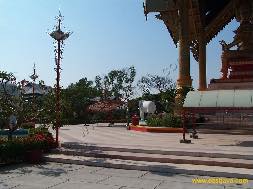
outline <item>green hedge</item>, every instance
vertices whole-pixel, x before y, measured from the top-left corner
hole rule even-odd
[[[157,127],[170,127],[177,128],[181,127],[181,121],[180,117],[175,116],[172,114],[166,113],[168,114],[162,115],[152,115],[147,118],[147,122],[146,120],[148,126]]]
[[[24,129],[30,129],[35,128],[35,123],[33,122],[25,122],[27,123],[22,123],[20,127]]]
[[[21,137],[20,139],[16,139],[11,141],[4,141],[2,140],[0,144],[0,163],[6,163],[19,162],[24,160],[25,154],[25,146],[23,143]]]
[[[29,151],[34,150],[38,150],[48,151],[51,149],[56,147],[56,144],[51,133],[49,132],[47,128],[37,128],[35,129],[30,129],[29,136],[25,137],[13,138],[14,139],[8,141],[6,138],[0,138],[0,164],[12,163],[17,162],[21,162],[25,160],[26,153]]]

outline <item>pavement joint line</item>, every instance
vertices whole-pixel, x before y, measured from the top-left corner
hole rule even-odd
[[[82,166],[79,168],[77,168],[70,170],[70,172],[77,171],[82,169],[86,167],[87,166]]]
[[[121,187],[117,189],[123,189],[127,187],[125,186],[119,186]]]
[[[0,180],[0,181],[4,181],[15,178],[24,176],[26,174],[22,175],[19,175],[10,177]],[[29,174],[29,173],[28,172],[28,174]]]
[[[80,181],[82,183],[84,183],[95,184],[93,183],[97,184],[95,182],[91,181]]]
[[[63,184],[67,182],[69,182],[70,179],[67,179],[62,182],[57,183],[53,185],[46,187],[46,189],[48,189],[52,188],[61,184]]]
[[[13,189],[21,185],[22,184],[18,184],[14,186],[7,189]]]
[[[154,187],[154,189],[158,189],[156,188],[158,187],[166,181],[163,181],[165,180],[161,181],[158,185]]]
[[[96,184],[98,184],[102,182],[107,180],[113,176],[107,176],[107,177],[96,182]]]
[[[141,178],[150,172],[147,171],[138,177],[136,178]]]
[[[104,167],[101,167],[95,170],[90,171],[90,174],[93,174],[98,172],[99,171],[104,169]]]

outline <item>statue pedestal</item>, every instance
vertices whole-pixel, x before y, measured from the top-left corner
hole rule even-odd
[[[140,126],[147,126],[147,125],[146,121],[144,121],[140,120],[139,123]]]

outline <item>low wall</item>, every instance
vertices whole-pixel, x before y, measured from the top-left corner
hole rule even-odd
[[[142,126],[138,126],[130,125],[129,129],[132,130],[144,132],[148,132],[163,133],[181,133],[183,132],[183,128],[179,128],[165,127],[156,127]]]

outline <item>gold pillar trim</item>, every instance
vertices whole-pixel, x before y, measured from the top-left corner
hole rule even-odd
[[[207,89],[206,74],[206,43],[205,41],[204,34],[203,32],[199,34],[199,88],[198,90],[200,91],[205,90]]]
[[[185,86],[188,87],[192,86],[192,80],[190,76],[181,76],[179,79],[178,77],[177,84],[180,88],[181,87]]]
[[[191,86],[192,82],[192,80],[190,74],[190,51],[189,32],[189,22],[188,18],[189,14],[189,4],[188,0],[182,0],[181,3],[182,3],[180,8],[179,11],[180,16],[179,29],[179,74],[177,82],[178,87],[179,86]]]

